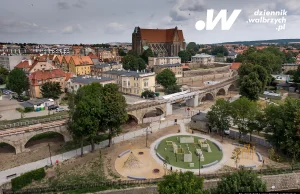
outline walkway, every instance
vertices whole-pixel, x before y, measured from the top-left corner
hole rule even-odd
[[[216,164],[210,167],[205,168],[201,168],[200,174],[201,173],[208,173],[221,169],[230,158],[231,157],[231,153],[224,151],[223,152],[223,156],[221,160]],[[223,151],[223,147],[221,143],[210,137],[206,135],[202,134],[191,134],[186,131],[185,125],[183,121],[179,121],[178,123],[180,126],[180,135],[186,135],[195,136],[207,139],[215,143],[221,147]],[[171,134],[162,137],[158,139],[154,142],[151,145],[150,149],[150,153],[155,160],[160,164],[162,165],[164,164],[162,160],[158,158],[158,157],[156,154],[155,146],[160,143],[160,141],[168,137],[175,136],[179,135],[177,134]],[[187,171],[191,171],[197,174],[199,173],[199,169],[185,169],[173,166],[172,165],[168,164],[168,168],[170,168],[172,166],[172,168],[175,172],[176,170],[184,172]]]
[[[23,165],[13,168],[2,171],[0,171],[0,185],[9,181],[6,177],[15,173],[17,177],[23,173],[44,167],[51,164],[50,158],[46,158],[41,160]],[[113,144],[132,139],[136,137],[145,135],[146,133],[147,128],[145,128],[132,132],[130,132],[113,138]],[[75,157],[80,156],[81,150],[79,147],[78,149],[74,150],[61,154],[53,156],[51,158],[53,164],[57,161],[61,162]],[[174,125],[174,121],[165,121],[163,122],[155,122],[150,124],[153,133],[161,129]],[[104,148],[108,146],[109,142],[110,141],[106,140],[100,143],[95,145],[96,150]],[[83,149],[85,154],[90,152],[91,150],[91,146],[89,145],[90,146],[85,146]],[[188,118],[185,122],[189,122]]]

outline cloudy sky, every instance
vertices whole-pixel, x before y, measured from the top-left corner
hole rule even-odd
[[[222,42],[229,41],[254,40],[292,38],[300,38],[299,28],[300,24],[300,0],[1,0],[0,7],[0,41],[17,42],[54,43],[95,43],[118,42],[131,42],[131,37],[135,26],[139,26],[142,28],[171,28],[176,26],[183,31],[186,42],[194,41],[201,44]],[[206,21],[207,9],[215,9],[215,15],[222,9],[228,9],[228,18],[234,9],[240,9],[242,10],[230,30],[226,31],[221,31],[221,22],[218,23],[215,29],[210,31],[206,30],[198,31],[195,27],[196,22],[200,19]],[[272,11],[278,11],[284,8],[287,12],[285,30],[277,31],[278,24],[252,24],[246,21],[250,18],[258,18],[261,16],[254,16],[254,12],[258,9]]]

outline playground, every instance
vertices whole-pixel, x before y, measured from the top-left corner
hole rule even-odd
[[[195,136],[181,135],[176,136],[172,136],[164,139],[160,141],[159,145],[157,147],[156,151],[162,158],[166,160],[167,163],[173,166],[186,169],[199,169],[199,154],[200,156],[200,165],[202,169],[205,165],[213,163],[217,161],[221,161],[223,154],[221,150],[212,142],[206,139],[199,137]]]

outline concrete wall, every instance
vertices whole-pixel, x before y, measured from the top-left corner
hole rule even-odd
[[[183,72],[183,77],[189,77],[201,75],[205,75],[219,73],[229,72],[230,70],[230,66],[222,66],[224,67],[219,67],[207,69],[201,69],[186,71]]]
[[[227,73],[210,74],[208,75],[202,75],[191,77],[185,77],[177,78],[177,83],[180,84],[188,83],[198,81],[212,81],[218,79],[225,79],[230,77],[231,76],[231,72],[229,72]]]

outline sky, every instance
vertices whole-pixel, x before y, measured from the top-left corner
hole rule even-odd
[[[183,30],[184,37],[186,42],[195,42],[199,44],[205,44],[235,41],[241,41],[275,39],[300,38],[299,28],[300,24],[300,0],[1,0],[0,5],[0,41],[19,43],[17,42],[31,42],[43,44],[76,44],[81,43],[86,44],[90,44],[114,42],[131,42],[132,38],[132,33],[136,25],[142,28],[164,29],[177,27]],[[220,10],[227,9],[227,20],[235,9],[241,9],[240,13],[229,30],[221,30],[221,20],[213,30],[203,30],[199,31],[195,27],[196,22],[200,20],[207,21],[207,9],[214,9],[214,19]],[[253,15],[257,10],[276,11],[284,10],[288,12],[286,16],[265,16],[266,19],[278,19],[283,17],[287,20],[285,24],[265,24],[251,23],[248,19],[258,19],[262,16]],[[280,26],[285,29],[279,31],[275,29]]]

